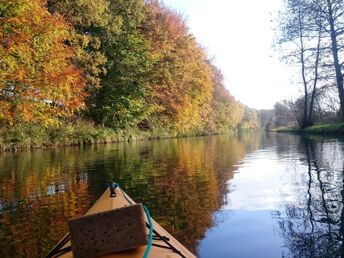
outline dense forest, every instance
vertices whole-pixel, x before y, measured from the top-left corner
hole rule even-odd
[[[24,142],[28,145],[58,143],[113,140],[124,134],[144,134],[157,137],[167,136],[192,135],[235,131],[240,128],[250,129],[259,127],[257,113],[235,100],[225,87],[223,75],[190,32],[182,15],[166,6],[158,0],[33,0],[2,0],[0,4],[0,120],[1,134],[0,145],[4,146],[9,143]]]

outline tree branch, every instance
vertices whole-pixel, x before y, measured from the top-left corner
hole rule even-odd
[[[2,10],[1,9],[0,17],[5,18],[3,16],[4,14],[7,10],[8,9],[16,3],[13,2],[8,5]]]

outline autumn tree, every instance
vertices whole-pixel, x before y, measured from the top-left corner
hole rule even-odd
[[[150,85],[152,92],[149,98],[150,103],[154,106],[155,110],[150,124],[178,130],[196,130],[205,128],[205,118],[209,114],[212,90],[211,75],[211,70],[209,65],[206,61],[206,55],[204,51],[198,44],[195,39],[188,31],[188,29],[181,15],[167,8],[160,1],[147,1],[146,8],[145,18],[142,28],[143,33],[150,43],[152,52],[155,59],[150,80]]]
[[[147,102],[146,98],[150,91],[148,84],[153,58],[149,48],[149,44],[141,32],[140,27],[144,18],[144,2],[140,0],[130,0],[126,1],[118,0],[113,0],[110,4],[109,9],[111,14],[112,20],[120,21],[117,32],[108,27],[102,38],[102,49],[107,59],[105,66],[107,72],[101,78],[101,86],[96,94],[94,103],[91,109],[91,113],[98,123],[117,128],[134,127],[143,120],[148,117],[151,111],[151,106]]]
[[[244,110],[244,114],[242,120],[240,121],[239,128],[243,130],[257,130],[260,128],[260,124],[258,116],[258,112],[254,109],[245,106]]]
[[[10,124],[21,122],[40,122],[47,124],[55,122],[62,117],[71,116],[75,111],[84,107],[84,83],[79,70],[70,62],[76,55],[74,49],[64,43],[69,39],[69,26],[61,16],[50,14],[45,7],[46,2],[42,0],[27,1],[23,0],[2,0],[0,4],[0,85],[1,89],[0,98],[0,120]]]
[[[119,129],[135,128],[150,130],[157,128],[178,133],[201,132],[211,132],[235,130],[245,115],[245,106],[238,102],[225,88],[221,73],[208,59],[205,51],[190,32],[182,16],[156,0],[147,1],[141,0],[35,0],[30,2],[22,0],[7,0],[0,2],[0,49],[2,70],[0,74],[1,91],[1,119],[9,124],[22,121],[52,123],[60,118],[72,115],[74,111],[85,108],[86,112],[80,114],[101,125]]]
[[[75,54],[73,61],[82,72],[82,75],[86,83],[86,89],[89,94],[87,98],[87,103],[88,107],[94,105],[97,91],[101,86],[101,76],[106,74],[106,66],[105,66],[107,59],[103,47],[103,41],[106,41],[107,35],[119,30],[121,19],[112,15],[109,8],[110,4],[110,0],[48,0],[47,3],[48,10],[53,14],[58,14],[63,16],[71,25],[69,29],[70,31],[70,35],[67,41],[75,50]]]
[[[209,118],[209,123],[208,127],[215,132],[225,132],[231,130],[235,130],[243,119],[245,110],[244,105],[237,101],[235,99],[225,87],[224,84],[224,80],[222,72],[216,66],[212,65],[212,87],[213,85],[211,108],[211,115]]]

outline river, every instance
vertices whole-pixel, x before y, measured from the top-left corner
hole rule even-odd
[[[43,257],[66,232],[68,219],[85,213],[106,188],[110,180],[115,179],[135,201],[144,203],[148,206],[153,217],[173,235],[199,257],[219,258],[224,257],[344,257],[344,212],[343,208],[344,192],[343,164],[344,160],[344,141],[337,138],[303,137],[297,135],[273,134],[242,134],[238,136],[217,136],[149,141],[81,147],[73,147],[0,154],[0,257]]]

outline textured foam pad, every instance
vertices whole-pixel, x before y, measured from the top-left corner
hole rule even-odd
[[[77,258],[89,258],[130,249],[135,248],[141,245],[146,245],[148,242],[143,208],[141,204],[136,204],[130,206],[85,216],[69,220],[69,227],[71,238],[73,256]]]

